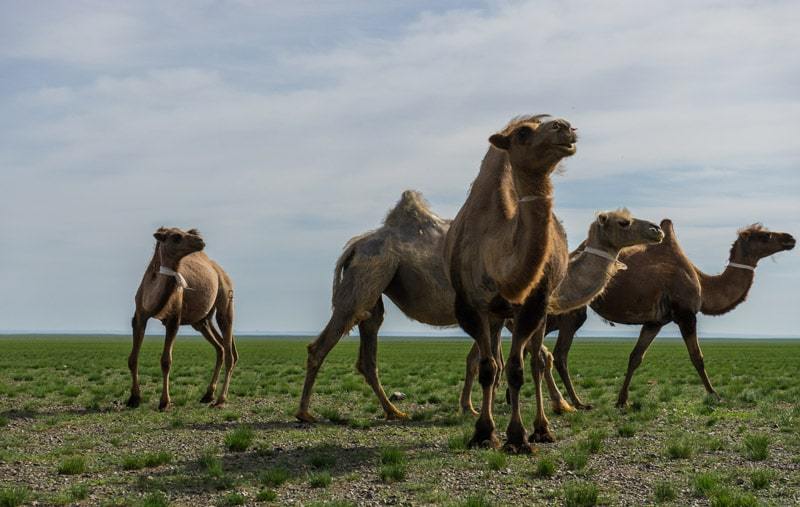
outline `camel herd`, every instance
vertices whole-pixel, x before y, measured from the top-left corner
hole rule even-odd
[[[717,396],[706,372],[696,330],[696,314],[721,315],[732,310],[747,297],[759,259],[793,248],[796,240],[789,234],[770,231],[757,224],[740,230],[730,252],[728,265],[720,275],[703,274],[683,253],[669,219],[657,224],[633,217],[626,209],[598,213],[578,249],[569,253],[564,229],[554,214],[552,175],[562,160],[576,153],[577,132],[567,120],[540,115],[516,118],[489,139],[490,146],[465,203],[452,221],[436,216],[418,192],[406,191],[385,219],[382,227],[350,239],[336,263],[332,294],[332,316],[320,335],[308,346],[306,376],[296,418],[306,424],[316,421],[308,408],[316,377],[328,353],[351,328],[358,326],[361,344],[356,366],[381,403],[387,419],[407,418],[385,395],[377,370],[377,340],[384,313],[384,294],[409,318],[435,326],[459,326],[475,340],[467,359],[460,408],[478,418],[470,445],[500,447],[493,417],[493,401],[504,370],[507,381],[506,399],[513,406],[503,448],[512,453],[530,453],[530,442],[554,441],[544,410],[541,380],[543,376],[555,413],[592,408],[578,397],[570,378],[567,356],[575,334],[586,319],[587,305],[608,322],[642,325],[616,405],[625,406],[631,379],[651,342],[666,323],[677,323],[691,359],[708,393]],[[204,242],[195,229],[159,228],[155,233],[156,247],[136,295],[136,310],[132,321],[134,345],[128,362],[133,381],[128,406],[139,406],[138,356],[147,320],[152,317],[166,325],[166,335],[161,361],[163,385],[159,409],[169,408],[169,377],[173,345],[179,325],[192,325],[216,350],[216,364],[202,403],[213,401],[222,364],[226,364],[223,386],[213,405],[223,405],[238,356],[233,336],[233,284],[222,268],[203,253]],[[529,438],[522,420],[519,393],[524,382],[523,359],[529,353],[536,396],[536,414]],[[476,375],[482,390],[481,411],[474,410],[470,392]],[[500,335],[504,326],[511,331],[511,348],[506,362],[503,358]],[[551,373],[554,364],[572,402],[564,400]],[[542,344],[545,334],[559,330],[553,354]]]

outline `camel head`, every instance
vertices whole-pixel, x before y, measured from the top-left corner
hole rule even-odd
[[[571,126],[569,122],[563,119],[547,119],[550,115],[536,115],[514,119],[502,131],[491,136],[488,141],[496,148],[506,152],[512,166],[538,172],[551,173],[556,167],[559,161],[576,153],[577,130]]]
[[[749,226],[738,231],[738,237],[731,248],[730,257],[731,261],[740,261],[749,262],[755,264],[758,260],[782,251],[787,251],[793,249],[795,245],[795,238],[791,235],[787,233],[770,231],[761,224],[756,223]]]
[[[178,228],[172,228],[160,227],[153,235],[157,241],[160,254],[163,261],[169,260],[176,262],[187,255],[203,250],[205,246],[204,241],[196,229],[192,229],[185,231]]]
[[[598,213],[597,218],[590,227],[589,238],[602,245],[619,251],[625,248],[640,245],[661,243],[665,234],[659,226],[651,222],[634,218],[626,208],[617,210]]]

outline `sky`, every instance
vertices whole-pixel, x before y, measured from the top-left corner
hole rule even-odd
[[[800,3],[789,1],[578,2],[572,1],[375,2],[367,0],[309,2],[237,1],[37,2],[0,0],[0,331],[128,331],[135,291],[154,247],[153,232],[160,225],[200,228],[210,254],[236,282],[237,332],[317,333],[330,317],[330,286],[334,264],[348,238],[377,226],[407,187],[421,191],[439,215],[452,218],[460,207],[488,147],[487,138],[517,114],[548,113],[568,119],[580,132],[578,151],[554,180],[557,213],[566,225],[571,247],[580,243],[597,211],[626,206],[638,217],[654,221],[671,217],[684,249],[697,266],[709,273],[721,272],[738,228],[759,221],[774,230],[800,234],[800,33]],[[794,250],[760,262],[748,301],[726,316],[699,319],[701,335],[800,336],[800,259]],[[384,334],[431,333],[433,329],[410,321],[389,304]],[[631,326],[610,328],[593,315],[583,331],[614,335],[636,332]],[[149,332],[163,332],[159,322],[150,322]]]

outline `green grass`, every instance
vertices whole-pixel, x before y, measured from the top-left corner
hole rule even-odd
[[[8,488],[0,488],[0,507],[16,507],[24,504],[30,496],[30,491],[24,487],[12,487]]]
[[[251,445],[255,435],[252,429],[248,427],[242,426],[243,427],[238,427],[227,434],[225,436],[224,442],[226,447],[231,451],[240,452],[246,451]]]
[[[141,503],[142,507],[168,507],[170,504],[168,497],[164,493],[159,491],[160,492],[154,492],[149,494],[144,497]]]
[[[409,421],[387,421],[371,389],[353,366],[359,351],[358,337],[344,338],[329,355],[319,374],[310,406],[319,424],[299,425],[293,419],[305,374],[307,339],[237,339],[241,359],[233,375],[227,404],[222,411],[197,402],[205,390],[214,364],[214,350],[201,338],[181,335],[176,343],[171,380],[172,411],[157,411],[161,385],[160,358],[164,334],[145,338],[140,359],[142,402],[138,409],[123,409],[131,385],[126,363],[130,348],[130,337],[0,337],[0,470],[15,470],[13,477],[0,473],[0,498],[13,504],[13,488],[24,488],[28,500],[44,505],[144,505],[145,500],[154,504],[228,505],[241,495],[250,503],[345,505],[358,498],[367,483],[373,496],[364,502],[409,505],[558,505],[567,502],[608,505],[689,504],[747,505],[753,499],[763,505],[780,505],[800,484],[793,473],[800,462],[800,379],[789,373],[800,361],[800,341],[705,340],[702,344],[709,374],[724,401],[708,399],[680,340],[657,338],[632,381],[629,410],[613,407],[633,340],[576,339],[569,359],[578,394],[596,408],[557,416],[545,406],[557,442],[535,446],[535,456],[513,456],[467,447],[476,419],[458,414],[458,401],[470,339],[406,340],[381,338],[378,359],[384,389],[408,394],[398,406],[413,418]],[[505,379],[493,409],[502,443],[511,411],[504,401]],[[534,385],[526,381],[521,393],[524,426],[532,426]],[[73,476],[57,473],[62,464],[76,457],[84,461]],[[678,497],[671,501],[656,491],[657,481],[673,485]],[[615,481],[602,480],[607,470],[615,470]],[[472,401],[480,404],[480,389],[476,384]],[[162,332],[156,321],[147,329]]]
[[[735,491],[725,488],[717,492],[710,502],[711,507],[757,507],[759,503],[757,499],[752,495]]]
[[[769,455],[770,436],[762,434],[749,434],[744,437],[743,444],[743,451],[745,456],[749,459],[755,461],[762,461],[767,459]]]
[[[231,492],[222,497],[218,505],[225,507],[230,506],[245,505],[247,500],[245,496],[240,493],[235,492]]]
[[[563,491],[565,507],[591,507],[597,505],[599,494],[599,488],[593,483],[582,481],[572,481],[565,484]]]
[[[73,456],[75,457],[70,457],[64,460],[58,465],[57,472],[62,475],[76,475],[86,473],[86,459],[81,456]]]
[[[657,481],[654,486],[654,498],[657,503],[661,503],[673,501],[677,498],[677,492],[675,486],[671,482],[667,481]]]

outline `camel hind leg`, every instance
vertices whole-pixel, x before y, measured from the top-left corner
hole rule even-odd
[[[230,289],[227,294],[218,298],[217,307],[216,320],[219,327],[221,338],[220,342],[223,348],[225,368],[225,375],[221,391],[213,405],[217,407],[224,405],[227,399],[230,383],[233,371],[238,360],[238,355],[236,352],[233,334],[234,311],[233,298],[233,293]]]
[[[460,405],[462,414],[470,414],[474,416],[480,415],[474,408],[471,397],[474,380],[479,371],[480,361],[480,355],[477,343],[474,343],[468,354],[466,361],[465,381],[460,398]],[[490,331],[492,339],[491,345],[497,365],[497,371],[495,377],[493,398],[496,398],[497,390],[501,382],[504,369],[504,362],[502,348],[502,336],[501,338],[502,325],[494,325],[490,324]],[[508,399],[508,393],[506,395]]]
[[[568,366],[568,355],[576,332],[584,323],[587,317],[586,312],[588,310],[584,307],[569,313],[557,316],[558,324],[558,337],[553,351],[554,357],[554,363],[570,398],[574,406],[579,409],[588,410],[592,408],[591,404],[583,403],[577,394],[572,382]]]
[[[398,409],[387,397],[379,379],[377,364],[377,347],[378,331],[383,321],[384,309],[382,298],[379,298],[369,317],[358,324],[360,336],[360,345],[358,361],[356,365],[357,369],[365,378],[379,400],[384,411],[387,420],[398,419],[408,419],[407,415]]]
[[[201,403],[209,403],[213,401],[215,394],[220,371],[224,360],[224,349],[222,343],[222,338],[213,327],[208,318],[192,326],[195,330],[199,331],[212,346],[216,353],[216,361],[211,380],[205,394],[200,400]]]
[[[166,332],[164,345],[161,358],[162,381],[163,381],[161,398],[159,404],[159,410],[164,411],[169,409],[171,405],[171,401],[169,391],[169,380],[172,361],[172,352],[174,344],[180,324],[180,314],[165,322]]]

